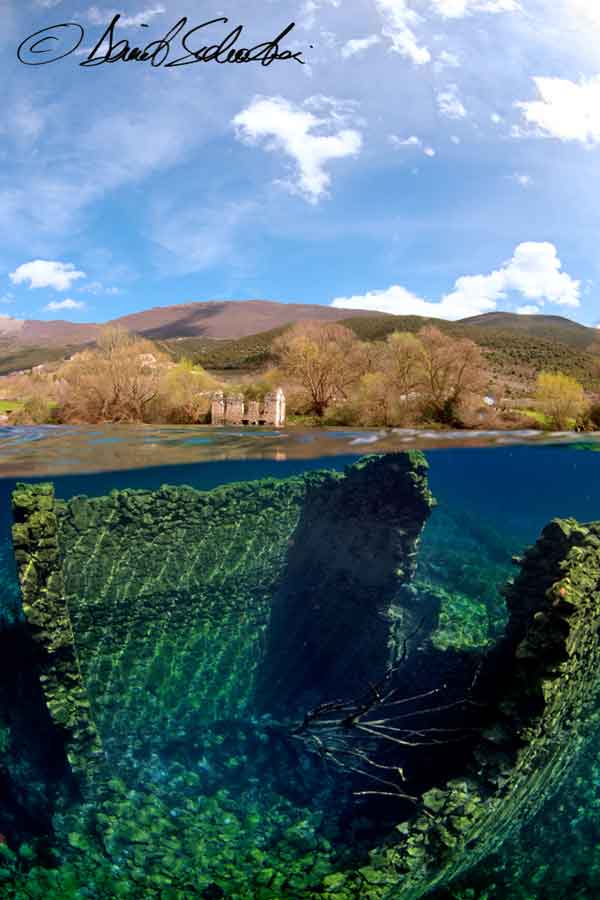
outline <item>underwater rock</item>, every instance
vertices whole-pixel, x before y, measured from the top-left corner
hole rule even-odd
[[[12,534],[14,550],[19,572],[23,609],[31,637],[38,649],[39,680],[51,718],[64,734],[67,757],[74,771],[85,774],[85,780],[89,782],[102,755],[99,737],[90,713],[90,705],[79,667],[69,613],[65,597],[62,562],[58,544],[58,526],[51,485],[40,485],[33,490],[25,486],[17,487],[12,496],[13,524]]]
[[[287,479],[228,485],[208,492],[164,486],[160,491],[123,491],[96,498],[76,497],[67,502],[54,501],[50,485],[20,486],[14,493],[14,538],[27,620],[51,651],[62,645],[63,682],[72,686],[70,705],[58,702],[57,687],[46,687],[47,700],[63,720],[87,714],[87,696],[106,751],[115,760],[135,743],[156,744],[199,719],[206,721],[238,716],[252,704],[257,683],[265,703],[265,684],[270,684],[270,707],[283,697],[282,683],[287,684],[317,661],[323,674],[322,693],[341,680],[348,692],[365,679],[380,676],[388,661],[391,623],[377,616],[397,600],[398,589],[411,579],[417,540],[432,502],[426,484],[426,462],[419,453],[364,458],[341,473],[321,471]],[[279,597],[287,598],[281,624]],[[73,730],[85,734],[85,725],[72,722]]]
[[[330,477],[316,485],[309,485],[272,606],[265,656],[260,669],[255,703],[268,712],[297,710],[332,696],[351,696],[381,677],[403,651],[412,652],[427,640],[437,623],[440,601],[416,593],[412,587],[420,535],[434,503],[427,487],[427,462],[418,454],[410,453],[384,457],[367,457],[346,469],[344,477]]]
[[[525,553],[518,576],[505,592],[510,618],[505,638],[485,658],[479,680],[478,699],[487,706],[487,725],[465,763],[464,775],[424,794],[412,821],[398,825],[397,836],[373,852],[370,869],[377,873],[378,886],[364,874],[350,877],[351,891],[378,900],[416,900],[467,871],[523,827],[558,788],[600,726],[600,523],[583,526],[572,520],[555,520],[545,528],[536,545]]]

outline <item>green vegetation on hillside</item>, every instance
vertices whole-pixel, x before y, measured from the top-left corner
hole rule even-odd
[[[28,370],[36,366],[64,360],[82,347],[69,345],[61,346],[37,346],[17,347],[11,343],[4,341],[0,343],[0,376],[20,371]]]
[[[597,379],[594,375],[594,356],[589,350],[593,336],[590,329],[557,317],[520,317],[498,318],[498,327],[450,322],[413,316],[396,316],[375,314],[371,317],[351,317],[338,323],[353,331],[361,341],[383,341],[396,330],[415,334],[422,328],[430,325],[457,339],[467,338],[478,344],[482,349],[487,363],[493,374],[499,377],[522,382],[527,388],[541,370],[559,371],[582,382],[587,389],[592,389]],[[238,339],[218,340],[203,338],[185,338],[160,342],[160,347],[177,360],[185,357],[209,370],[238,372],[254,372],[274,363],[273,342],[292,325]],[[542,319],[537,328],[529,321],[520,322],[531,318]]]
[[[361,340],[381,341],[394,331],[417,332],[425,325],[433,324],[442,332],[456,338],[468,338],[480,346],[493,373],[506,378],[513,378],[527,382],[534,379],[541,370],[560,371],[581,381],[586,387],[591,388],[594,383],[594,356],[589,350],[591,344],[590,329],[559,319],[564,325],[546,326],[543,322],[537,333],[530,324],[528,329],[517,328],[520,319],[529,317],[515,317],[510,319],[510,328],[505,324],[506,330],[454,322],[447,322],[411,316],[391,316],[383,318],[375,316],[371,318],[350,318],[340,323],[352,329]]]
[[[272,348],[273,343],[289,326],[285,326],[276,329],[237,339],[184,338],[167,340],[158,342],[158,346],[176,360],[186,358],[208,370],[257,371],[274,360]]]

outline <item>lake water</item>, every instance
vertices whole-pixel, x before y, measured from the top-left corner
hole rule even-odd
[[[600,889],[600,523],[600,439],[569,435],[265,430],[122,426],[106,428],[6,428],[0,436],[0,892],[2,898],[227,898],[231,900],[414,900],[426,896],[447,900],[596,898]]]

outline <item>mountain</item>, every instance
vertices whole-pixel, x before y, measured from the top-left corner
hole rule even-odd
[[[240,301],[217,301],[193,303],[167,307],[157,307],[113,320],[112,324],[119,325],[153,340],[165,340],[171,338],[196,337],[219,339],[236,339],[279,328],[296,321],[310,319],[324,321],[338,321],[348,317],[348,310],[318,305],[282,303],[259,300]],[[370,311],[356,310],[351,313],[358,316],[371,316]]]
[[[515,332],[522,335],[556,341],[576,347],[586,349],[594,341],[600,341],[600,332],[596,329],[582,325],[562,316],[552,315],[524,315],[502,312],[492,312],[463,319],[458,324],[488,331]]]
[[[364,310],[351,310],[315,305],[281,303],[257,300],[200,302],[154,308],[115,319],[108,324],[119,325],[155,341],[176,359],[185,356],[211,370],[255,371],[273,362],[272,345],[274,339],[293,322],[305,319],[340,322],[353,330],[361,340],[382,340],[394,330],[417,332],[425,325],[433,325],[456,337],[468,337],[480,345],[493,372],[504,378],[530,383],[540,370],[562,371],[589,385],[595,362],[588,350],[592,343],[600,344],[600,332],[559,316],[525,316],[512,313],[494,312],[453,322],[415,316],[396,316]],[[0,316],[0,375],[66,357],[97,338],[102,326],[96,323],[78,324],[62,321],[18,320]]]
[[[425,324],[434,324],[447,330],[515,333],[555,341],[583,349],[600,336],[597,330],[581,325],[563,317],[542,315],[530,316],[499,312],[493,312],[450,323],[431,318],[427,319],[416,316],[396,316],[365,310],[350,310],[318,305],[283,303],[260,300],[241,301],[207,301],[152,308],[110,320],[107,324],[120,326],[153,340],[166,340],[178,338],[237,339],[277,329],[296,321],[310,319],[323,321],[364,320],[365,339],[376,339],[396,329],[415,331]],[[42,321],[0,317],[0,340],[9,341],[16,346],[55,346],[76,345],[94,341],[103,327],[97,323],[74,323],[62,320]]]
[[[325,306],[302,304],[288,304],[258,300],[242,301],[211,301],[156,307],[110,320],[107,325],[118,325],[153,340],[163,340],[185,337],[224,339],[239,338],[274,329],[302,319],[315,319],[323,321],[338,321],[348,316],[348,311]],[[77,324],[61,320],[46,321],[14,319],[0,316],[0,339],[7,340],[18,346],[48,346],[84,344],[95,340],[102,326],[96,323]],[[357,316],[373,316],[368,310],[349,311]]]
[[[95,340],[102,326],[95,324],[82,324],[59,320],[44,321],[38,320],[21,320],[4,317],[0,317],[0,341],[4,344],[9,343],[14,347],[39,346],[60,346],[84,344]]]

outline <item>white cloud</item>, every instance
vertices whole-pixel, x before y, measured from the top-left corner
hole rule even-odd
[[[436,11],[445,18],[462,18],[472,13],[481,12],[494,13],[511,12],[519,10],[520,6],[516,0],[431,0]]]
[[[516,313],[520,315],[535,315],[540,314],[541,310],[539,306],[533,305],[524,305],[516,308]]]
[[[78,291],[85,293],[90,293],[96,295],[102,294],[111,295],[117,295],[121,293],[121,289],[113,286],[105,286],[101,281],[94,281],[78,288]]]
[[[517,173],[513,173],[509,178],[514,181],[522,187],[526,188],[533,184],[533,179],[530,175],[526,174]]]
[[[165,8],[161,3],[130,16],[120,13],[121,17],[119,21],[119,26],[139,26],[143,24],[148,24],[153,18],[166,12]],[[92,24],[97,25],[108,25],[120,10],[102,10],[93,5],[87,12],[88,21]]]
[[[437,302],[421,298],[399,285],[394,285],[385,290],[375,290],[362,295],[333,299],[332,306],[339,308],[356,309],[368,309],[398,315],[414,315],[452,320],[466,317],[495,309],[495,303],[483,301],[477,297],[468,298],[446,297]]]
[[[54,310],[73,309],[81,309],[86,306],[83,302],[68,298],[61,301],[53,301],[47,304],[43,309],[50,311]]]
[[[382,35],[391,42],[391,50],[410,59],[414,64],[421,65],[431,61],[431,54],[427,48],[420,45],[413,29],[423,21],[421,16],[409,8],[407,0],[375,0],[375,4],[383,21]]]
[[[0,297],[0,303],[6,305],[11,304],[15,302],[15,300],[14,296],[10,293],[7,293]]]
[[[490,117],[491,121],[495,124],[500,124],[503,120],[501,116],[497,113],[493,113]]]
[[[451,84],[444,90],[438,92],[437,97],[438,108],[443,116],[452,119],[461,119],[467,117],[467,112],[463,104],[460,99],[457,85]]]
[[[436,151],[430,146],[424,146],[422,141],[418,136],[413,135],[405,139],[401,139],[396,135],[392,134],[388,136],[388,141],[394,148],[399,149],[414,147],[418,148],[422,148],[424,154],[429,157],[433,157],[436,155]]]
[[[539,133],[565,141],[577,141],[590,145],[600,143],[600,75],[589,79],[583,78],[578,82],[561,78],[533,77],[540,99],[533,101],[519,102],[515,104],[529,124],[537,127]]]
[[[460,59],[456,54],[443,50],[437,58],[434,64],[434,69],[436,72],[440,72],[447,68],[460,68]]]
[[[29,282],[29,288],[42,288],[49,287],[59,291],[68,290],[75,281],[87,277],[84,272],[76,270],[73,264],[55,261],[35,260],[21,265],[9,275],[12,284],[20,284]]]
[[[415,0],[375,0],[375,4],[383,20],[382,36],[391,42],[391,50],[409,59],[418,66],[431,61],[431,54],[428,48],[420,43],[416,30],[424,21],[424,17],[411,8]],[[429,0],[431,10],[444,18],[462,18],[472,13],[481,12],[496,13],[520,10],[517,0]],[[434,65],[438,72],[445,66],[459,66],[458,57],[444,50]]]
[[[317,20],[317,13],[322,6],[329,5],[335,8],[340,6],[341,0],[305,0],[300,12],[299,18],[299,24],[304,28],[308,30],[314,27]]]
[[[453,134],[450,138],[451,142],[456,145],[460,144],[461,142],[460,138],[458,136],[454,135]]]
[[[585,0],[563,0],[566,10],[572,21],[576,23],[583,28],[596,28],[600,27],[600,10],[596,3]]]
[[[445,295],[438,301],[423,299],[399,285],[394,285],[385,290],[372,291],[362,295],[336,298],[332,303],[333,307],[355,309],[368,309],[400,315],[413,315],[428,316],[451,320],[459,319],[495,310],[499,300],[505,299],[510,291],[541,304],[545,301],[558,305],[579,306],[580,283],[561,270],[561,264],[554,245],[546,242],[526,242],[517,246],[512,258],[499,269],[487,275],[460,276],[455,282],[453,291]]]
[[[551,303],[575,307],[579,306],[581,282],[573,279],[565,272],[561,271],[562,265],[554,245],[548,242],[525,242],[518,245],[511,259],[500,268],[487,275],[465,276],[457,280],[454,292],[448,296],[458,299],[477,296],[495,304],[497,300],[506,298],[508,292],[514,291],[528,300],[538,301],[545,300]]]
[[[421,147],[422,143],[421,139],[414,135],[411,136],[406,139],[400,139],[397,135],[391,134],[388,139],[390,144],[396,148],[407,147]]]
[[[369,37],[348,40],[341,50],[341,54],[344,59],[349,58],[365,51],[371,47],[380,43],[381,38],[377,35],[370,35]]]
[[[311,97],[300,107],[280,97],[256,97],[249,106],[234,117],[233,122],[238,139],[252,144],[266,138],[264,146],[269,151],[282,151],[295,161],[297,168],[296,178],[287,184],[293,191],[302,194],[310,203],[317,203],[327,190],[332,178],[324,168],[330,160],[358,155],[362,145],[362,134],[355,129],[342,127],[347,119],[348,106],[329,98]]]
[[[63,0],[35,0],[35,5],[40,8],[50,9],[55,7],[61,4]]]

